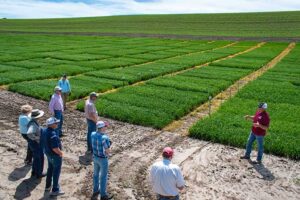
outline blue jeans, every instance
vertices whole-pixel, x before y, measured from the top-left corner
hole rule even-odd
[[[94,156],[93,161],[94,159],[94,166],[93,185],[93,192],[95,193],[99,191],[100,191],[100,195],[103,196],[107,195],[106,190],[107,185],[108,169],[108,158],[102,158]],[[100,179],[99,181],[99,177],[100,175]],[[99,187],[100,184],[100,189]]]
[[[59,120],[60,120],[60,121],[56,130],[58,136],[61,136],[62,134],[63,117],[63,114],[61,110],[54,110],[54,117]]]
[[[171,200],[169,198],[164,198],[159,196],[161,195],[157,195],[157,200]],[[173,199],[172,200],[179,200],[179,195],[178,195]]]
[[[27,142],[27,152],[26,156],[25,161],[30,162],[32,162],[32,158],[33,158],[32,152],[29,145],[29,139],[27,135],[28,134],[22,134],[22,136]]]
[[[58,184],[61,171],[62,161],[62,157],[60,157],[57,155],[53,155],[47,154],[48,164],[47,176],[46,181],[46,188],[50,187],[52,185],[52,181],[53,181],[53,185],[52,190],[54,192],[59,191],[60,186]]]
[[[257,140],[258,148],[258,150],[257,161],[261,161],[262,160],[264,148],[263,147],[264,136],[260,136],[254,135],[253,131],[252,133],[251,131],[247,142],[246,149],[246,154],[244,154],[248,157],[250,157],[251,152],[252,150],[252,146],[254,141]]]
[[[34,141],[35,140],[28,139],[28,143],[33,155],[32,173],[32,175],[34,175],[38,177],[41,177],[43,172],[44,162],[44,155],[43,150],[41,146],[38,142]]]
[[[96,131],[96,123],[93,121],[89,119],[87,119],[88,130],[87,135],[87,149],[88,151],[92,151],[92,147],[91,134],[92,132]]]

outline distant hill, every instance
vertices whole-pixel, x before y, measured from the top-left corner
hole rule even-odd
[[[0,31],[44,32],[95,33],[112,33],[117,34],[121,33],[134,34],[156,34],[179,35],[208,36],[222,36],[245,37],[300,37],[300,11],[294,11],[290,12],[276,12],[254,13],[211,14],[190,14],[168,15],[144,15],[122,16],[99,17],[77,18],[51,19],[0,19]]]

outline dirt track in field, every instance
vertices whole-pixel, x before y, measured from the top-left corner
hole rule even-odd
[[[258,41],[289,42],[296,42],[300,41],[300,37],[245,37],[223,36],[206,36],[190,35],[186,35],[164,34],[154,34],[132,33],[110,33],[88,32],[41,32],[19,31],[0,31],[0,34],[28,34],[49,35],[69,35],[90,36],[103,36],[124,37],[135,37],[133,38],[140,37],[151,38],[172,39],[181,39],[202,40],[222,40],[243,41]]]
[[[112,124],[108,132],[113,142],[112,151],[113,155],[110,159],[109,187],[108,191],[115,194],[115,200],[123,200],[127,199],[146,200],[154,199],[148,180],[148,170],[152,163],[160,159],[161,149],[166,146],[171,146],[175,148],[175,155],[173,162],[181,167],[188,186],[181,195],[181,200],[215,199],[300,199],[300,163],[290,160],[269,155],[265,155],[264,165],[258,167],[247,162],[239,160],[238,157],[243,154],[244,150],[192,139],[175,133],[138,126],[112,120],[106,119]],[[35,107],[46,111],[45,116],[41,119],[42,124],[49,115],[46,108],[49,103],[2,90],[0,94],[0,139],[0,161],[1,165],[0,172],[0,199],[48,199],[48,194],[44,193],[45,179],[38,181],[30,178],[30,167],[24,166],[23,161],[25,154],[25,142],[18,132],[17,121],[20,106],[26,103],[30,103]],[[62,139],[65,155],[63,162],[63,167],[60,184],[66,194],[57,199],[89,199],[92,193],[92,178],[93,168],[90,157],[85,155],[86,145],[85,137],[86,127],[83,113],[68,109],[65,114],[64,132],[67,136]]]

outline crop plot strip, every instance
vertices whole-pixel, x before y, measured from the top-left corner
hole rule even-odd
[[[182,73],[171,76],[170,75],[149,80],[140,85],[127,87],[120,89],[116,92],[103,95],[101,99],[97,104],[97,108],[102,115],[128,122],[158,128],[162,128],[174,120],[179,119],[201,104],[207,101],[209,96],[214,96],[229,86],[237,80],[246,75],[252,72],[250,69],[231,68],[216,66],[207,66],[207,67],[189,70]],[[269,51],[269,61],[278,55],[287,44],[276,45],[268,44],[262,47],[249,52],[250,53],[254,51],[262,52]],[[77,108],[82,109],[82,103],[80,103]],[[214,52],[220,56],[221,52]],[[232,48],[227,50],[232,53]],[[227,49],[223,49],[225,52]]]
[[[254,113],[258,102],[264,101],[268,103],[268,109],[271,119],[271,125],[265,140],[265,151],[276,155],[289,157],[295,159],[300,159],[299,133],[300,125],[299,117],[300,115],[300,95],[299,91],[300,79],[299,60],[300,47],[296,46],[293,50],[293,44],[290,44],[288,49],[282,54],[281,58],[277,57],[273,63],[272,62],[263,70],[268,70],[263,74],[259,73],[257,74],[253,73],[254,77],[261,76],[254,81],[248,84],[237,93],[236,96],[224,103],[217,112],[213,113],[211,116],[197,122],[190,130],[190,135],[197,138],[230,145],[240,147],[244,147],[246,141],[248,136],[251,124],[243,119],[243,115]],[[284,58],[280,61],[283,56]]]

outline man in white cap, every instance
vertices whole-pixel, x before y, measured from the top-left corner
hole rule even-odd
[[[251,131],[247,142],[245,155],[240,158],[243,159],[250,159],[250,155],[252,150],[252,146],[254,141],[257,140],[258,148],[258,152],[256,161],[252,162],[255,164],[261,164],[264,150],[263,147],[264,137],[269,126],[270,122],[269,114],[266,111],[267,107],[267,103],[262,102],[264,103],[259,103],[258,108],[254,116],[246,115],[245,118],[246,120],[250,120],[253,122]]]
[[[46,182],[46,186],[45,191],[50,191],[53,182],[52,191],[50,194],[52,196],[63,195],[64,193],[60,188],[59,183],[59,179],[61,171],[62,163],[62,159],[63,155],[61,142],[59,137],[56,133],[56,128],[57,128],[60,121],[54,117],[50,117],[52,118],[47,119],[46,124],[47,124],[47,128],[42,131],[42,135],[41,142],[48,160],[48,165]]]
[[[84,108],[86,118],[87,120],[87,124],[88,128],[87,133],[87,152],[90,153],[92,152],[91,137],[91,133],[95,131],[96,131],[96,125],[98,118],[98,114],[97,110],[95,106],[95,101],[96,101],[98,96],[97,93],[93,92],[91,93],[90,94],[89,99],[86,100],[85,105],[85,110]]]
[[[107,200],[112,199],[113,196],[108,194],[106,191],[107,184],[108,170],[108,158],[110,154],[110,149],[111,143],[109,138],[105,133],[106,128],[108,125],[108,123],[103,121],[98,121],[96,125],[98,131],[92,132],[91,136],[93,152],[94,169],[93,182],[93,194],[92,199],[97,199],[97,197],[100,193],[101,200]]]
[[[184,189],[185,183],[182,173],[180,169],[177,165],[171,163],[171,161],[173,157],[174,152],[172,148],[168,147],[167,147],[163,149],[162,157],[163,155],[163,160],[157,162],[152,165],[150,172],[150,179],[152,186],[153,190],[157,195],[157,199],[160,200],[179,200],[179,191]]]
[[[56,130],[57,133],[59,137],[63,136],[62,132],[63,118],[63,114],[64,110],[63,101],[61,95],[62,89],[58,86],[57,85],[54,89],[54,93],[51,98],[49,105],[49,110],[52,115],[57,119],[60,120],[60,121]]]

